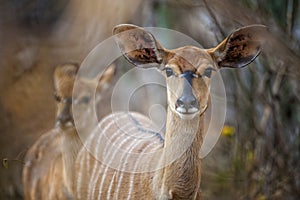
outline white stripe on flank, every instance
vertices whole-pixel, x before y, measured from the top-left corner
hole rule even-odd
[[[91,137],[91,141],[94,141],[94,137],[98,137],[96,141],[96,146],[94,146],[92,147],[94,151],[96,150],[95,154],[93,155],[97,156],[99,151],[98,145],[101,144],[100,142],[102,138],[110,127],[118,120],[120,120],[126,117],[126,115],[111,115],[111,116],[106,118],[103,122],[102,124],[112,118],[113,118],[104,128],[101,132],[100,134],[93,134],[93,137]],[[95,186],[96,182],[97,184],[98,176],[95,176],[95,174],[102,171],[98,169],[98,165],[100,163],[95,160],[95,161],[91,176],[89,177],[91,178],[88,185],[88,194],[87,199],[94,199],[94,195],[96,187]],[[120,129],[117,129],[119,130],[115,132],[114,135],[118,135]],[[101,124],[99,124],[98,128],[101,128]],[[110,146],[108,145],[104,147],[107,148],[105,147]],[[89,196],[93,195],[92,196],[92,197]],[[99,192],[101,192],[100,190]]]
[[[93,134],[93,137],[91,137],[91,140],[96,142],[95,146],[91,143],[92,148],[94,155],[96,155],[97,156],[99,152],[99,148],[97,148],[99,145],[103,136],[105,136],[106,133],[109,128],[118,120],[120,120],[124,118],[124,116],[122,117],[113,114],[109,117],[106,118],[103,122],[98,125],[96,134]],[[102,125],[103,124],[107,121],[109,121],[109,123],[103,127]],[[101,135],[99,138],[99,133],[97,133],[100,128],[100,133]],[[101,130],[102,128],[104,129],[102,130]],[[96,149],[96,153],[95,151]]]
[[[128,147],[124,153],[124,154],[128,154],[127,155],[124,162],[123,163],[120,170],[121,174],[118,180],[117,190],[116,190],[115,194],[117,195],[116,199],[118,199],[119,190],[121,186],[122,181],[124,173],[125,173],[124,170],[126,166],[127,161],[130,156],[130,154],[134,149],[137,146],[141,144],[141,140],[137,142],[135,141],[138,139],[131,140],[132,144],[129,149]],[[123,158],[123,156],[121,159],[122,162]],[[140,131],[136,131],[140,134],[142,134],[138,132]]]
[[[86,171],[87,177],[90,177],[91,173],[90,175],[90,161],[91,163],[90,158],[91,158],[90,154],[86,154],[85,157],[87,158],[86,165]]]
[[[145,155],[142,154],[145,153],[148,149],[152,149],[148,147],[153,147],[153,151],[154,150],[161,148],[160,143],[160,142],[155,141],[157,142],[151,143],[145,147],[141,153],[136,161],[136,163],[135,163],[133,172],[135,172],[137,168],[141,158]],[[130,179],[129,182],[130,183],[129,188],[127,200],[130,200],[132,193],[133,188],[134,178],[137,174],[135,173],[131,173]]]
[[[124,135],[120,134],[121,130],[122,129],[118,129],[117,131],[112,134],[110,138],[112,142],[115,138],[116,136],[116,141],[114,143],[118,142],[118,141],[123,138],[121,137]],[[111,146],[107,144],[104,149],[105,155],[104,159],[105,161],[112,152],[113,154],[113,151],[109,151],[109,149]],[[94,189],[96,188],[96,184],[98,180],[98,178],[100,175],[103,169],[102,170],[98,169],[97,171],[97,175],[95,177],[94,175],[95,179],[95,180],[92,185],[94,188]],[[131,127],[130,123],[129,125],[128,123],[124,128]],[[102,179],[105,178],[106,174],[102,174]],[[95,194],[91,194],[93,195],[93,200]],[[98,161],[96,164],[98,165]],[[100,166],[101,167],[102,167],[101,163]],[[96,169],[98,167],[97,165]],[[101,190],[98,191],[101,192]]]
[[[111,193],[112,187],[114,184],[114,179],[117,172],[115,170],[111,181],[108,189],[108,193],[109,195]],[[107,196],[107,200],[111,199],[110,198],[110,196],[111,195]],[[98,198],[99,200],[101,197],[101,195],[99,195]]]
[[[77,180],[77,198],[81,199],[81,193],[80,188],[82,180],[83,172],[83,166],[85,163],[86,158],[90,156],[89,153],[86,148],[82,148],[79,152],[78,154],[78,158],[80,158],[79,168],[78,175],[79,173]],[[97,128],[95,128],[95,129],[87,140],[86,143],[87,145],[91,144],[93,140],[92,141],[94,134],[95,136],[94,131],[97,131]],[[109,119],[111,118],[110,114],[109,116],[105,117],[98,125],[97,127],[101,126],[101,125]],[[90,169],[88,165],[88,169],[87,167],[86,171],[90,172]]]
[[[124,163],[126,164],[126,162],[124,162],[122,162],[125,155],[127,155],[126,157],[126,161],[127,161],[128,155],[132,150],[136,147],[136,142],[135,144],[136,139],[133,140],[129,142],[132,142],[129,144],[127,144],[132,146],[127,147],[123,154],[122,155],[120,160],[120,164],[123,163],[121,167],[122,169],[124,165]],[[111,199],[110,198],[110,193],[108,193],[107,196],[107,200]],[[122,176],[124,172],[122,171],[124,170],[121,170],[121,174],[120,178]],[[119,178],[118,183],[121,181]]]
[[[120,132],[127,129],[127,127],[131,127],[131,124],[130,123],[126,124],[122,127],[117,129],[117,131],[116,131],[111,135],[110,135],[109,139],[112,143],[116,136],[118,137],[119,135],[120,137],[124,135],[120,134]],[[109,153],[108,150],[111,146],[111,145],[106,144],[105,148],[103,150],[104,155],[106,155],[106,153]],[[125,118],[123,117],[119,118],[121,119]],[[97,145],[96,149],[98,147]]]
[[[84,156],[83,151],[84,153],[85,149],[81,149],[81,150],[78,155],[79,157],[82,157],[81,154],[83,154],[83,157],[84,158],[81,158],[80,165],[78,173],[77,182],[77,198],[80,199],[81,199],[81,189],[80,191],[81,187],[80,188],[81,184],[80,184],[82,180],[83,172],[82,173],[83,169],[83,164],[85,163],[84,161],[86,156]]]
[[[114,141],[114,144],[119,144],[119,140],[123,139],[123,135],[119,133],[122,132],[120,131],[128,127],[131,127],[132,125],[128,123],[123,127],[118,129],[110,136],[111,142],[116,136],[116,141]],[[101,164],[101,163],[97,162],[96,165],[95,169],[97,169],[97,175],[95,175],[93,176],[95,180],[90,182],[93,184],[89,184],[95,189],[92,192],[92,199],[94,199],[95,192],[96,186],[98,179],[98,178],[103,170],[96,168],[98,167],[98,163],[100,164],[100,167],[104,167]],[[111,154],[114,153],[114,149],[110,151],[109,152],[109,148],[112,148],[112,146],[108,144],[107,143],[104,149],[104,152],[106,152],[104,159],[103,157],[104,162],[108,159]],[[101,182],[103,182],[103,180],[106,176],[107,168],[105,168],[105,173],[102,174],[102,178]],[[108,164],[109,167],[113,159],[111,159]],[[101,192],[102,190],[102,189],[98,191]],[[128,130],[131,131],[129,130],[134,129],[132,128]],[[121,144],[122,146],[122,143]]]
[[[110,150],[104,159],[105,162],[109,156],[110,158],[111,158],[109,162],[106,166],[104,172],[103,174],[102,172],[102,177],[99,189],[99,193],[101,196],[101,192],[104,184],[108,169],[110,169],[111,162],[112,163],[114,160],[115,156],[117,153],[119,149],[118,148],[112,149],[112,151],[111,152]],[[121,148],[123,144],[124,144],[131,138],[129,137],[124,139],[123,137],[119,137],[115,143],[120,145],[117,146],[120,148]],[[98,170],[99,173],[97,174],[96,179],[97,180],[101,173],[101,170]],[[135,128],[137,127],[133,127],[129,129],[128,132]],[[96,181],[94,184],[94,190],[96,187]],[[94,197],[94,192],[93,192],[92,196],[93,197]],[[112,152],[113,154],[110,156],[110,155]],[[119,144],[119,140],[121,140],[120,142]],[[118,132],[120,130],[119,128]],[[122,133],[121,136],[123,136]],[[93,199],[95,198],[91,198]]]
[[[151,140],[147,137],[147,141],[141,140],[133,136],[148,134],[136,128],[138,128],[132,120],[127,120],[129,115],[125,113],[115,113],[104,118],[97,126],[88,139],[84,149],[83,147],[78,155],[77,163],[79,160],[79,170],[77,180],[77,194],[78,199],[84,198],[88,200],[101,199],[105,188],[108,186],[107,191],[107,200],[113,199],[117,199],[122,186],[122,182],[125,180],[124,175],[128,160],[130,160],[132,156],[131,154],[138,146],[143,144],[148,141],[153,142],[146,145],[138,156],[134,162],[133,170],[136,171],[142,159],[145,155],[144,153],[151,149],[155,150],[161,148],[162,146],[160,142],[156,140]],[[128,195],[124,195],[130,200],[134,190],[134,180],[137,173],[131,173],[129,178]],[[117,170],[110,167],[115,162],[119,163]],[[95,159],[95,162],[90,163],[92,159],[90,153],[100,160]],[[88,187],[82,188],[84,181]],[[87,191],[87,194],[83,192],[80,191]],[[111,179],[108,185],[109,177]],[[102,139],[106,136],[106,140]]]
[[[95,174],[97,171],[97,166],[98,162],[95,160],[94,164],[96,165],[93,168],[90,178],[87,190],[88,190],[87,199],[91,199],[90,194],[91,196],[91,191],[93,187],[93,184],[91,183],[94,183],[93,179],[95,175]],[[112,124],[114,124],[114,121],[110,121],[110,123],[99,133],[101,134],[93,134],[93,137],[90,138],[91,145],[94,140],[94,136],[95,137],[99,136],[98,137],[96,141],[96,145],[100,139],[101,140],[106,130],[111,127]],[[95,149],[96,146],[92,146],[92,147],[91,151]],[[96,133],[98,132],[98,130],[101,126],[99,125],[97,129]],[[98,154],[94,154],[95,156]],[[86,153],[89,154],[89,152]],[[96,151],[97,153],[97,148]],[[86,155],[89,156],[91,155]]]

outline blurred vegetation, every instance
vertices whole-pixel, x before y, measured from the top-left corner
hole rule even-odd
[[[206,48],[210,48],[218,44],[234,29],[251,24],[265,24],[270,29],[270,38],[265,48],[257,60],[248,67],[238,70],[222,70],[228,100],[226,126],[217,144],[213,150],[204,160],[202,187],[202,194],[204,199],[244,199],[257,200],[276,199],[293,200],[300,199],[300,5],[299,0],[276,1],[272,0],[180,0],[151,0],[143,2],[130,22],[143,26],[156,26],[169,28],[185,33],[196,40]],[[1,26],[8,28],[12,26],[19,27],[15,30],[20,32],[20,27],[25,28],[29,36],[22,48],[34,44],[31,39],[33,33],[50,33],[55,32],[56,24],[64,14],[69,0],[58,1],[40,0],[14,0],[0,2]],[[111,30],[95,29],[95,23],[103,18],[105,22],[109,20],[99,14],[96,19],[91,11],[90,23],[85,20],[84,28],[77,26],[80,31],[85,30],[88,34],[79,39],[96,36],[95,30],[111,33]],[[1,187],[0,192],[19,193],[14,197],[0,194],[9,199],[21,198],[21,189],[13,189],[21,184],[17,181],[12,181],[17,177],[13,176],[0,185],[8,186],[5,190]],[[68,50],[73,50],[74,46],[61,47],[64,51],[56,49],[46,57],[50,64],[72,57],[67,54]],[[7,55],[12,55],[14,51],[1,48],[1,77],[8,78],[7,71],[11,72],[14,68],[10,67],[5,71],[3,65],[9,63],[4,61]],[[6,132],[5,126],[11,127],[10,121],[3,117],[0,128],[1,133]],[[25,35],[21,31],[20,34],[12,34],[13,44],[18,47],[17,41]],[[9,42],[3,37],[15,32],[2,29],[9,33],[0,35],[1,42]],[[1,145],[6,146],[12,146],[8,142],[12,138],[6,140],[2,138]],[[31,67],[23,71],[28,75],[37,69]],[[7,112],[5,107],[0,103],[0,111]],[[23,148],[13,151],[12,155],[17,155]],[[10,88],[5,85],[1,85],[1,91]],[[27,133],[20,131],[14,131],[21,136]],[[79,14],[71,15],[80,18],[80,10],[77,10]],[[0,83],[13,83],[1,79]],[[77,39],[81,33],[76,36],[76,47],[85,45],[77,45]],[[4,166],[1,170],[1,175],[9,172],[3,172]],[[20,167],[16,174],[20,177]],[[78,55],[74,53],[73,58],[77,59]],[[9,163],[10,169],[15,163]],[[118,17],[115,12],[112,17]],[[9,152],[6,148],[4,153]],[[8,164],[6,159],[4,165]],[[56,58],[61,55],[60,59]]]

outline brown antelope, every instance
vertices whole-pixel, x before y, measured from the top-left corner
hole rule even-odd
[[[158,133],[147,117],[137,113],[114,113],[104,118],[98,125],[85,144],[85,148],[81,149],[76,160],[75,197],[79,199],[156,199],[164,200],[171,199],[200,199],[201,159],[199,155],[203,139],[203,132],[204,114],[208,106],[210,97],[210,85],[212,76],[223,67],[239,68],[245,66],[252,62],[260,52],[266,27],[259,25],[254,25],[241,28],[235,31],[216,47],[209,49],[202,49],[192,46],[186,46],[171,50],[163,48],[151,33],[142,28],[132,25],[120,25],[115,27],[113,32],[117,43],[127,60],[137,66],[145,68],[156,67],[165,75],[167,87],[167,97],[168,105],[165,137]]]
[[[85,114],[89,114],[88,106],[90,102],[92,91],[82,91],[72,98],[74,83],[79,65],[70,63],[56,67],[54,74],[55,97],[57,104],[57,109],[56,124],[54,128],[41,136],[33,145],[29,150],[25,158],[25,165],[23,171],[23,177],[24,199],[52,199],[73,199],[73,195],[71,189],[74,163],[78,152],[82,145],[81,141],[76,130],[72,113],[72,104],[77,104],[84,110]],[[115,70],[114,66],[110,66],[101,77],[97,89],[101,90],[105,85],[111,81]],[[99,82],[94,82],[83,79],[79,79],[79,84],[85,85],[90,84],[96,84]]]

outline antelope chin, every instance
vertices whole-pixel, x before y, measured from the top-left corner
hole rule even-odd
[[[199,115],[199,111],[192,113],[183,113],[176,111],[176,115],[177,113],[181,119],[186,120],[190,120],[194,118]]]
[[[73,121],[69,121],[65,123],[63,123],[59,121],[56,122],[56,127],[59,127],[61,129],[65,129],[69,128],[74,127],[74,122]]]
[[[74,126],[73,122],[69,121],[67,123],[66,122],[64,126],[68,128],[69,127],[73,127]]]

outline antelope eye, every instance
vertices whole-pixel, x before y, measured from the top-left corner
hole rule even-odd
[[[173,75],[174,75],[174,73],[172,69],[168,67],[165,68],[165,69],[167,77],[169,77]]]
[[[57,102],[61,102],[61,100],[62,100],[60,96],[57,95],[57,93],[54,93],[54,97]]]
[[[207,76],[205,77],[211,78],[212,72],[212,71],[216,71],[214,68],[210,67],[208,68],[206,68],[203,73],[202,76]]]

